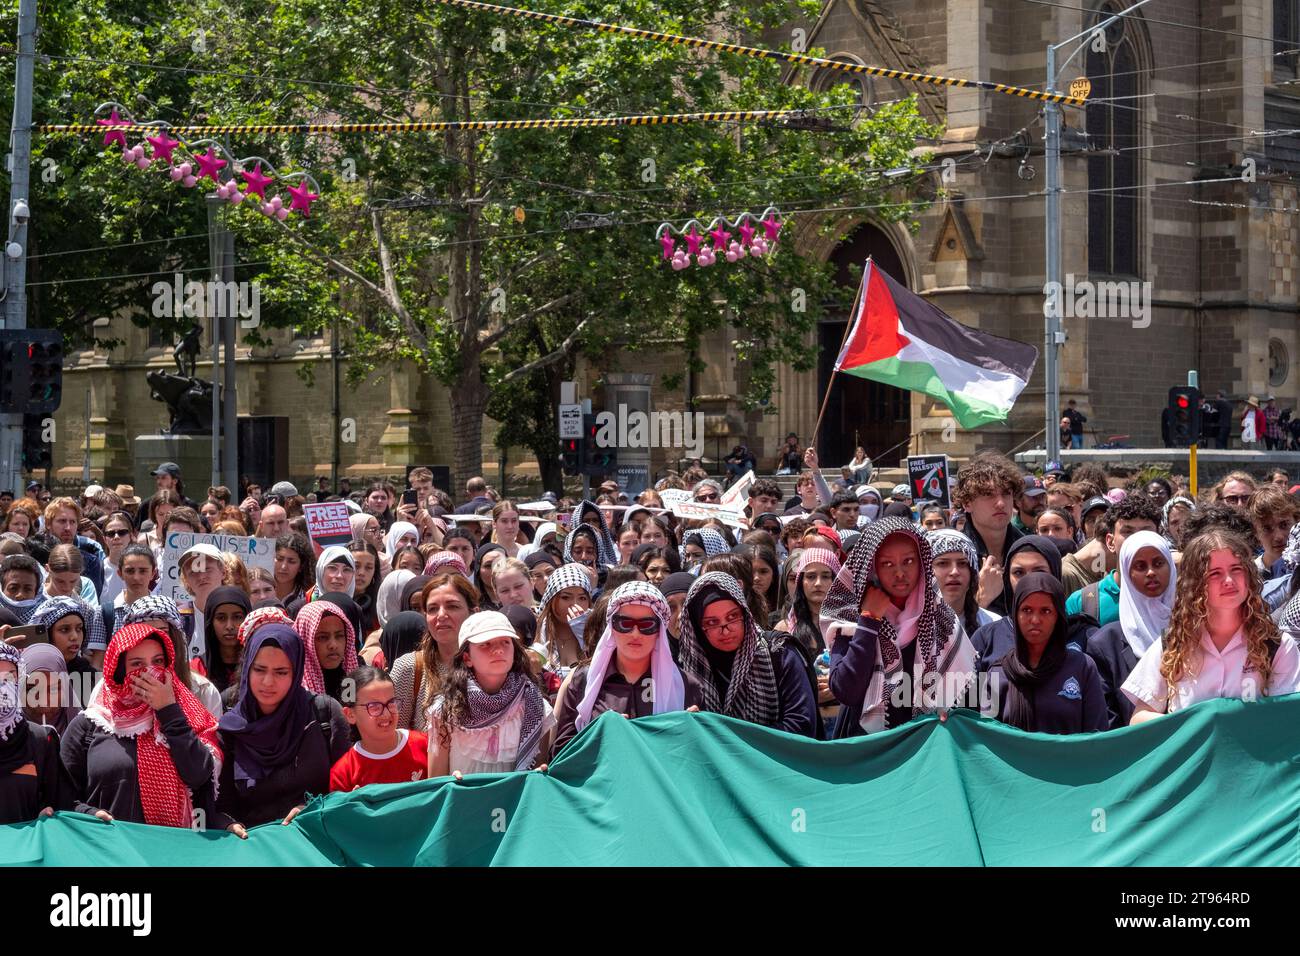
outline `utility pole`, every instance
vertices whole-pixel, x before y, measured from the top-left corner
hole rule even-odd
[[[223,318],[224,360],[222,399],[224,436],[222,455],[224,478],[223,484],[234,494],[238,494],[238,467],[236,359],[236,350],[238,339],[238,321],[236,301],[242,303],[244,297],[229,292],[235,288],[235,237],[233,231],[226,227],[225,219],[228,207],[223,206],[220,216],[223,259],[222,277],[226,291],[221,300],[227,304]]]
[[[1045,279],[1047,287],[1059,292],[1052,297],[1058,307],[1045,309],[1045,373],[1046,461],[1060,459],[1060,434],[1059,349],[1066,339],[1061,324],[1061,208],[1060,159],[1062,124],[1062,112],[1059,103],[1046,102],[1044,106],[1045,116],[1045,138],[1046,192]],[[1101,31],[1117,20],[1144,5],[1150,0],[1140,0],[1131,6],[1059,43],[1048,46],[1046,52],[1046,93],[1056,93],[1059,76],[1072,59]],[[1057,68],[1057,51],[1083,39],[1080,43]]]
[[[219,219],[222,200],[214,193],[206,195],[209,231],[209,266],[208,281],[204,283],[207,293],[204,298],[206,316],[212,338],[212,355],[211,456],[210,485],[216,486],[221,484],[221,435],[222,419],[220,399],[221,376],[220,371],[220,349],[222,334],[218,296],[214,291],[214,283],[220,282],[222,275],[222,263],[224,248]]]
[[[11,329],[26,329],[26,263],[28,239],[30,160],[35,43],[37,34],[37,0],[19,0],[14,101],[8,164],[11,180],[8,225],[10,238],[4,251],[4,328]],[[0,490],[12,489],[16,495],[22,496],[22,414],[0,415]]]

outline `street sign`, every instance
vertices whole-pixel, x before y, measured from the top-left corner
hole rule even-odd
[[[1081,99],[1086,99],[1089,95],[1091,91],[1091,83],[1089,79],[1085,77],[1079,77],[1070,81],[1069,88],[1069,93],[1072,98]]]
[[[558,409],[558,422],[559,438],[564,439],[581,439],[583,435],[583,415],[581,406],[577,404],[559,404]]]

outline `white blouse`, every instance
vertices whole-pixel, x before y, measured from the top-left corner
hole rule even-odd
[[[518,755],[525,700],[522,694],[496,722],[488,726],[475,729],[460,728],[452,733],[449,772],[474,773],[497,773],[514,771]],[[440,732],[440,712],[443,701],[440,696],[427,711],[428,734],[431,739]],[[541,734],[542,739],[557,724],[551,705],[543,698],[544,712]]]
[[[1202,630],[1199,659],[1193,666],[1195,673],[1184,676],[1178,683],[1175,694],[1170,699],[1168,684],[1160,671],[1164,640],[1156,640],[1135,666],[1121,689],[1135,704],[1142,703],[1161,713],[1176,711],[1205,700],[1220,698],[1256,700],[1263,696],[1276,697],[1300,691],[1300,650],[1291,634],[1282,633],[1279,647],[1272,663],[1272,671],[1268,687],[1260,689],[1257,674],[1245,671],[1247,652],[1245,640],[1241,630],[1236,632],[1222,651],[1217,650],[1207,631]]]

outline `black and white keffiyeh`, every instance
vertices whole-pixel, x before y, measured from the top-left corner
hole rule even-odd
[[[29,624],[45,626],[49,630],[62,618],[75,614],[82,620],[84,634],[83,649],[101,649],[107,646],[101,613],[79,597],[58,596],[49,598],[38,607],[29,619]]]
[[[566,563],[558,568],[548,577],[546,586],[538,611],[538,619],[537,642],[546,648],[547,656],[553,666],[558,666],[558,651],[551,634],[550,603],[559,593],[568,588],[581,587],[590,597],[594,590],[590,573],[585,566],[577,563]],[[584,642],[579,637],[579,644],[585,649]]]
[[[759,634],[746,602],[742,586],[735,578],[720,572],[708,572],[701,575],[689,589],[681,617],[679,666],[682,673],[698,685],[700,710],[722,714],[765,726],[776,726],[780,719],[780,698],[769,645]],[[745,638],[732,657],[731,668],[723,696],[718,693],[719,674],[711,657],[717,654],[707,642],[707,636],[696,631],[691,608],[705,593],[717,589],[736,604],[744,614]]]
[[[165,621],[179,632],[184,632],[184,627],[179,610],[173,600],[161,594],[152,594],[136,600],[128,606],[122,621],[122,626],[146,621],[159,620]]]
[[[899,619],[906,635],[888,619],[880,621],[877,668],[862,704],[861,727],[870,734],[887,728],[888,705],[896,689],[908,678],[902,672],[902,648],[913,639],[917,645],[909,695],[913,715],[954,707],[975,675],[976,654],[957,616],[939,599],[933,571],[933,557],[929,541],[905,517],[881,518],[866,527],[835,579],[821,609],[821,617],[856,624],[866,587],[875,580],[874,563],[879,547],[892,535],[904,535],[916,546],[923,574]]]
[[[596,551],[596,560],[598,564],[605,565],[600,536],[598,529],[590,523],[581,523],[568,532],[565,539],[562,551],[563,558],[566,563],[577,563],[572,553],[572,548],[575,541],[580,535],[585,535],[593,541]]]
[[[596,558],[601,566],[613,567],[619,564],[619,553],[610,532],[604,514],[596,504],[588,499],[584,499],[575,507],[569,522],[570,534],[582,524],[589,524],[596,533],[598,554]],[[566,542],[565,550],[566,560],[568,560],[568,546]],[[588,516],[594,516],[595,520],[588,520]]]
[[[494,695],[483,691],[472,675],[467,680],[467,700],[470,716],[464,727],[468,730],[486,728],[500,719],[523,697],[523,714],[514,770],[531,770],[538,756],[546,715],[546,705],[538,686],[517,671],[512,671],[501,688]]]
[[[683,549],[687,544],[696,543],[705,553],[706,558],[722,554],[729,553],[731,549],[722,534],[714,528],[705,527],[690,531],[685,534],[683,540]]]
[[[978,576],[979,566],[979,558],[973,543],[967,536],[953,529],[938,529],[924,532],[924,536],[931,546],[931,559],[936,559],[943,554],[959,552],[966,558],[973,572]]]

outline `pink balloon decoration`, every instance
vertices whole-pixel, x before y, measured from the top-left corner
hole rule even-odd
[[[690,263],[688,255],[682,250],[678,250],[672,255],[671,264],[673,269],[679,271],[688,267]]]
[[[193,167],[191,163],[187,162],[180,163],[179,169],[182,177],[191,175],[193,171]]]
[[[277,211],[283,206],[283,201],[279,195],[274,195],[269,201],[270,206]]]
[[[179,181],[183,178],[184,174],[179,167],[172,167],[169,171],[170,178],[174,181]]]
[[[275,217],[281,221],[286,220],[289,214],[289,209],[282,207],[275,210]]]
[[[263,203],[261,206],[262,213],[267,216],[273,216],[275,211],[273,206],[268,203]]]
[[[246,197],[238,188],[235,188],[230,191],[228,198],[231,203],[237,205],[241,203]]]
[[[186,188],[193,188],[197,183],[197,177],[190,175],[186,175],[181,182]]]
[[[149,158],[141,156],[135,160],[135,164],[139,169],[143,170],[148,168],[152,162]]]

